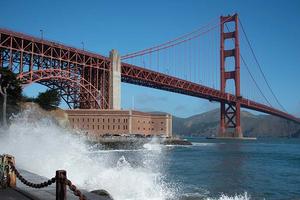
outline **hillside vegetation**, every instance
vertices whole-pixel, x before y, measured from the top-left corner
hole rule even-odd
[[[241,119],[242,129],[244,136],[261,137],[300,137],[300,125],[286,120],[281,118],[269,115],[255,115],[249,112],[242,111],[241,115]],[[218,131],[219,125],[219,119],[220,115],[219,108],[211,111],[196,115],[186,118],[173,117],[173,133],[177,135],[184,136],[203,136],[203,137],[215,135]]]

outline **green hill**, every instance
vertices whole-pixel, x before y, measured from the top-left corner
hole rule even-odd
[[[281,118],[269,115],[255,115],[251,113],[246,111],[242,111],[241,116],[242,129],[244,136],[261,137],[300,137],[300,125],[286,120]],[[215,135],[217,134],[219,126],[219,121],[220,113],[219,108],[211,111],[196,115],[186,118],[181,118],[173,116],[173,132],[175,135],[186,136],[203,136],[203,137]]]

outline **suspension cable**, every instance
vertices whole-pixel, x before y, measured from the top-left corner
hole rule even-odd
[[[260,92],[261,94],[269,105],[272,107],[273,107],[269,101],[263,93],[258,84],[255,80],[253,75],[252,74],[249,68],[242,55],[240,54],[241,59],[246,68],[246,69],[250,75],[251,78]]]
[[[268,104],[272,107],[273,107],[269,101],[263,93],[261,89],[255,79],[248,66],[246,62],[241,53],[240,52],[240,56],[242,61],[246,68],[246,69],[248,72],[251,78],[261,94]],[[231,32],[230,31],[228,27],[227,24],[225,24],[227,31]],[[231,40],[234,41],[234,39]]]
[[[124,59],[128,59],[127,58],[132,56],[135,55],[143,54],[145,52],[152,51],[150,50],[156,49],[161,47],[175,42],[190,36],[200,31],[205,28],[210,26],[212,24],[218,19],[215,18],[213,19],[207,24],[206,25],[199,28],[189,33],[183,35],[171,40],[161,44],[146,49],[131,53],[127,54],[121,57]]]
[[[197,38],[202,35],[205,34],[219,26],[220,24],[230,20],[232,18],[228,18],[221,22],[217,23],[213,22],[216,21],[215,19],[210,22],[206,25],[190,33],[184,35],[175,39],[169,41],[159,45],[149,48],[139,51],[122,56],[121,59],[123,60],[134,57],[140,56],[164,49],[178,45],[191,40]],[[204,29],[207,28],[209,29]]]
[[[258,65],[260,71],[263,77],[263,78],[272,94],[279,106],[286,112],[287,112],[285,108],[283,106],[279,101],[275,94],[270,86],[269,82],[268,82],[264,72],[263,71],[259,62],[258,61],[257,57],[254,51],[254,49],[253,49],[249,39],[248,38],[246,33],[243,27],[241,20],[239,18],[239,22],[241,26],[243,34],[245,35],[245,38],[253,56],[257,65]]]

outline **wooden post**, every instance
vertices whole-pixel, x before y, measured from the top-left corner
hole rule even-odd
[[[0,155],[0,188],[3,189],[1,188],[5,188],[7,187],[6,174],[5,166],[4,161],[4,156],[2,155]]]
[[[56,200],[66,200],[66,180],[67,176],[66,175],[66,171],[64,170],[59,170],[57,171],[56,172]]]
[[[1,168],[1,176],[3,176],[4,177],[0,177],[2,179],[1,182],[1,187],[3,188],[10,187],[15,188],[16,186],[16,177],[15,172],[8,166],[10,166],[9,163],[13,163],[11,164],[15,165],[15,160],[13,156],[6,154],[5,154],[1,156],[0,164]],[[5,182],[2,182],[3,181]]]
[[[6,170],[7,176],[6,174],[7,178],[7,186],[10,187],[15,188],[16,186],[16,176],[14,171],[12,171],[10,167],[8,167]],[[15,165],[15,158],[13,156],[6,154],[4,154],[4,158],[3,158],[5,166],[9,166],[9,164],[9,163],[13,163],[11,164]]]
[[[8,171],[8,186],[14,188],[16,187],[16,177],[15,172],[10,169],[12,168],[9,168]],[[7,160],[7,164],[12,163],[15,167],[15,158],[13,156],[9,155],[5,155],[5,156]]]

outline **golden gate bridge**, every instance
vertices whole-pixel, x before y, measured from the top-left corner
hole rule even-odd
[[[53,89],[58,90],[61,96],[70,108],[99,109],[120,109],[120,81],[137,85],[154,88],[201,98],[220,103],[220,127],[219,136],[226,137],[229,131],[233,130],[233,137],[242,137],[241,121],[240,117],[241,107],[281,117],[300,124],[300,119],[288,113],[281,104],[268,82],[249,39],[239,17],[235,14],[231,16],[222,16],[211,21],[203,27],[174,39],[156,46],[122,56],[115,50],[111,51],[110,56],[108,57],[55,42],[0,28],[0,67],[9,69],[18,75],[25,85],[33,83],[39,83]],[[247,59],[245,55],[250,55],[252,59]],[[243,41],[245,46],[240,45]],[[246,48],[248,52],[244,54]]]

